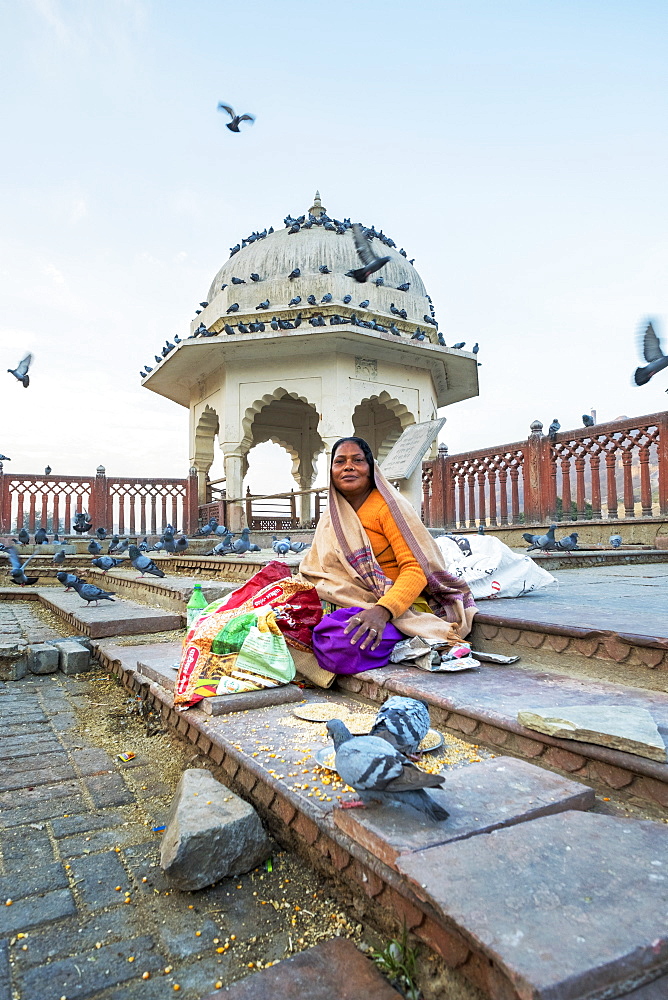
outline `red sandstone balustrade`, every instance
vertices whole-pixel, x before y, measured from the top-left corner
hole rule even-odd
[[[498,525],[592,518],[618,519],[619,513],[619,495],[623,496],[624,518],[636,518],[638,502],[641,517],[668,516],[668,414],[664,412],[595,425],[557,434],[553,442],[541,433],[543,427],[537,421],[528,440],[454,455],[445,455],[423,464],[423,518],[430,527],[473,528],[479,524]],[[605,459],[606,485],[604,512],[601,479],[601,458]],[[510,479],[510,506],[507,494]]]

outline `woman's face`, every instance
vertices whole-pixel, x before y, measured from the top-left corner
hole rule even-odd
[[[353,442],[346,441],[339,446],[334,455],[331,472],[333,481],[336,488],[345,498],[360,496],[371,491],[372,486],[371,473],[368,462],[363,452],[358,445]]]

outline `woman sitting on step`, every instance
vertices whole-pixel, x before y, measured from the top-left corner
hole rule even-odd
[[[312,545],[300,564],[300,574],[316,588],[327,613],[339,608],[359,609],[344,627],[351,644],[373,653],[380,644],[387,625],[391,622],[403,637],[419,636],[431,643],[454,644],[469,634],[476,608],[467,584],[447,572],[443,555],[410,503],[389,484],[375,462],[367,442],[357,436],[338,440],[332,450],[328,507],[318,524]]]

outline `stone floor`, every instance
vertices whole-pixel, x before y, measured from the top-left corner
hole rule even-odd
[[[516,599],[496,599],[479,601],[480,614],[496,614],[513,619],[569,626],[608,629],[615,632],[657,637],[668,637],[668,615],[665,611],[668,588],[668,563],[637,566],[614,566],[555,571],[554,575],[558,582],[558,588],[553,586]]]

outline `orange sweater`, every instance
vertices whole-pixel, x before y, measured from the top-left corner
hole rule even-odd
[[[377,603],[389,610],[394,618],[404,613],[414,602],[426,586],[426,577],[402,536],[391,514],[387,504],[376,488],[356,512],[368,536],[375,557],[386,576],[396,582]]]

